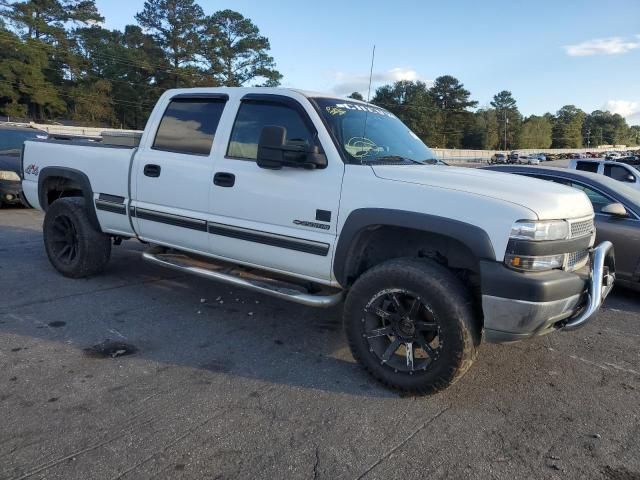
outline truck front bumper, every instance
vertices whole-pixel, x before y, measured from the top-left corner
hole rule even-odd
[[[604,242],[591,251],[589,267],[579,272],[566,272],[558,270],[540,273],[523,273],[514,271],[497,262],[481,262],[482,290],[482,305],[484,317],[484,337],[486,341],[494,343],[514,342],[560,329],[575,329],[587,323],[598,311],[603,301],[612,289],[615,277],[615,265],[613,247],[610,242]]]

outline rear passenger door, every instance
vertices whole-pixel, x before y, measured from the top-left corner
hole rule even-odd
[[[180,94],[171,98],[154,133],[136,154],[132,182],[134,203],[131,212],[141,239],[161,244],[204,253],[208,252],[209,243],[206,222],[211,191],[212,153],[215,149],[216,131],[227,100],[226,95],[190,95]]]

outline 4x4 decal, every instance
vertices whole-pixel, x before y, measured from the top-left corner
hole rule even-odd
[[[39,172],[39,168],[38,166],[34,164],[31,164],[26,167],[25,172],[27,174],[38,176]]]

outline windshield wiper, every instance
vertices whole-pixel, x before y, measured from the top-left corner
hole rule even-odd
[[[363,161],[372,162],[408,162],[418,164],[423,164],[421,162],[401,156],[397,155],[388,155],[386,156],[376,157],[368,159],[363,159]]]

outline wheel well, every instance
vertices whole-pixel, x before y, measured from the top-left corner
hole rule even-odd
[[[444,235],[404,227],[390,226],[373,226],[359,232],[350,248],[347,258],[346,273],[347,287],[351,285],[361,274],[376,265],[390,259],[403,257],[426,258],[431,259],[453,271],[456,275],[473,293],[475,298],[480,299],[480,269],[478,259],[466,245],[457,239]]]
[[[81,185],[69,178],[54,176],[47,177],[42,186],[41,199],[44,199],[45,204],[41,206],[44,211],[57,199],[65,197],[83,197],[84,193]]]

